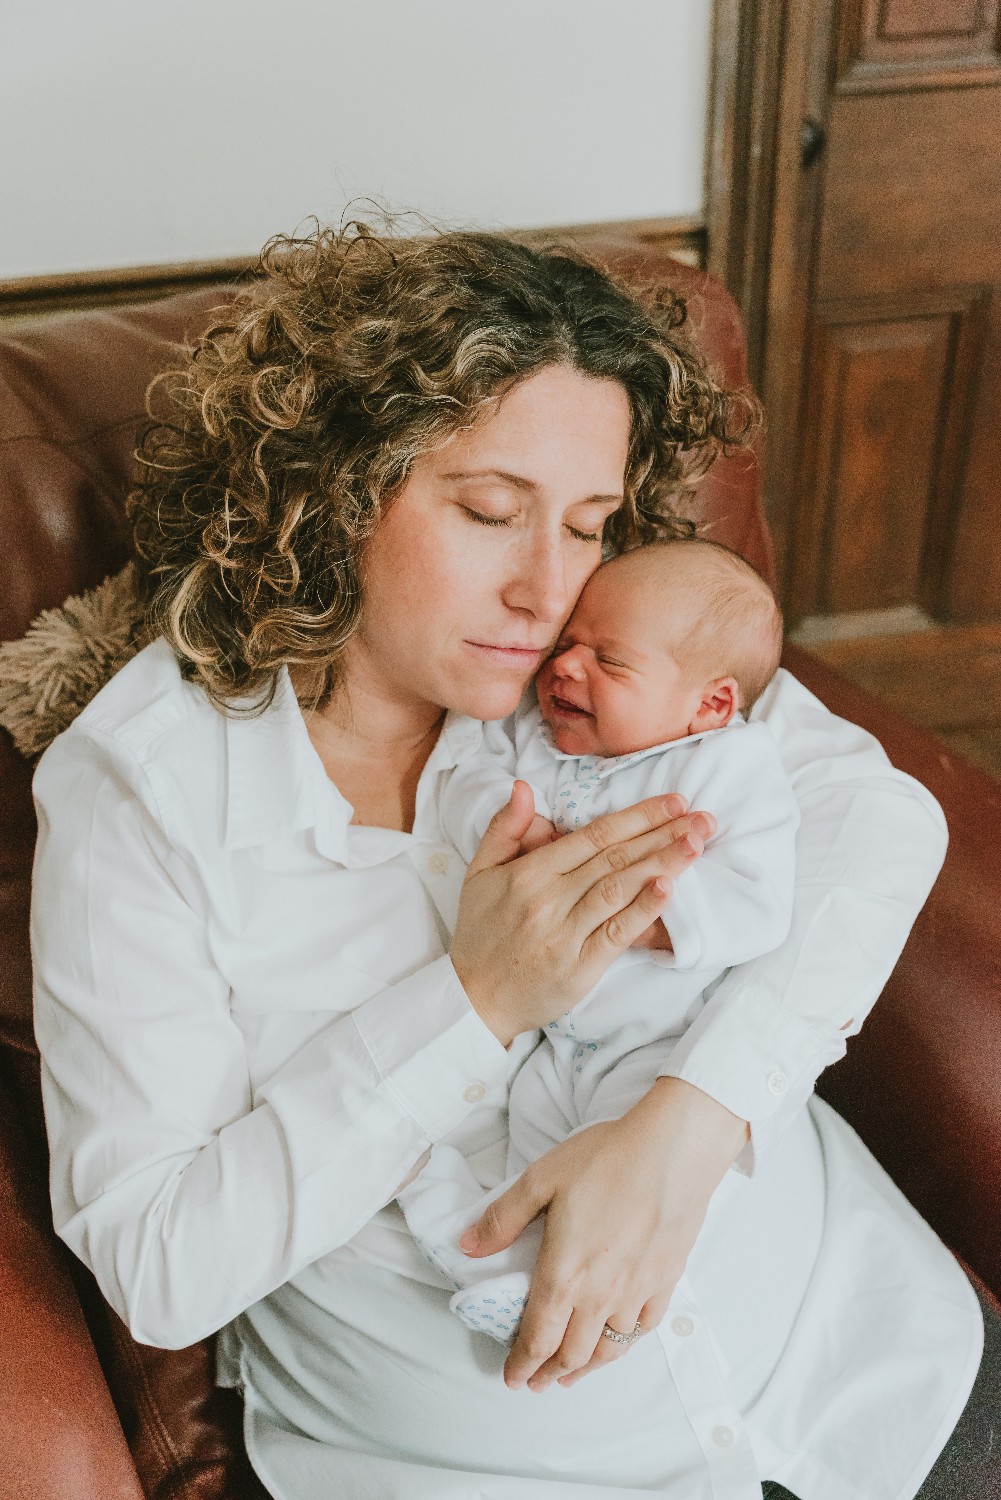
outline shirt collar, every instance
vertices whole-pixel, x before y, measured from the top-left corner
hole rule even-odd
[[[560,751],[553,742],[549,728],[543,721],[540,725],[540,737],[552,756],[557,760],[578,762],[581,772],[599,778],[604,778],[645,759],[738,727],[744,727],[745,722],[740,716],[736,716],[722,729],[706,730],[637,751],[611,757],[591,756],[580,756]]]
[[[287,668],[279,670],[274,698],[263,712],[252,714],[253,700],[242,700],[225,720],[227,786],[225,828],[226,848],[240,849],[261,845],[288,834],[314,829],[318,851],[339,863],[348,863],[348,830],[354,809],[329,778],[313,746]],[[480,722],[449,711],[418,786],[418,822],[428,797],[428,776],[458,764],[479,749],[483,731]]]

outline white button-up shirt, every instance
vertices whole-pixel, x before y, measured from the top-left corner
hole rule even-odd
[[[502,1132],[507,1080],[535,1042],[531,1034],[506,1052],[471,1007],[447,956],[447,925],[463,870],[440,836],[436,802],[439,777],[480,745],[480,725],[450,715],[420,781],[413,835],[350,827],[351,809],[324,773],[285,672],[272,705],[259,717],[224,717],[181,677],[168,645],[158,640],[125,667],[42,757],[34,783],[40,828],[33,889],[32,945],[55,1226],[141,1341],[180,1348],[219,1328],[354,1237],[394,1231],[386,1206],[429,1145],[461,1127],[466,1155],[493,1151]],[[891,766],[872,737],[834,717],[784,672],[754,711],[770,725],[801,807],[792,935],[777,951],[732,970],[673,1053],[671,1070],[751,1121],[757,1158],[874,1003],[936,874],[945,848],[944,821],[931,796]],[[678,1349],[698,1344],[683,1332],[694,1313],[679,1308]]]

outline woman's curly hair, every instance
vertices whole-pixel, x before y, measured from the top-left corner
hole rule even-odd
[[[626,288],[573,249],[542,250],[493,234],[460,230],[400,238],[355,222],[342,229],[271,240],[261,256],[261,277],[240,292],[222,320],[204,334],[186,366],[154,380],[147,405],[151,418],[137,452],[144,477],[128,501],[145,638],[163,633],[177,654],[184,676],[198,681],[220,708],[249,697],[270,702],[281,665],[308,667],[325,702],[337,681],[337,659],[360,617],[360,556],[385,507],[404,485],[414,462],[492,408],[518,381],[556,363],[624,386],[632,409],[624,506],[606,523],[605,551],[617,552],[656,538],[692,535],[695,528],[678,503],[723,448],[743,442],[756,416],[753,397],[719,388],[684,335],[685,305],[669,291]]]

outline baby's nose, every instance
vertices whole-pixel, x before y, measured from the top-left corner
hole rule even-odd
[[[571,678],[578,678],[583,675],[583,648],[575,645],[556,655],[552,662],[552,669],[556,675]]]

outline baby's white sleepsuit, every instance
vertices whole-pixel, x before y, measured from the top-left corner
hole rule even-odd
[[[456,1288],[452,1307],[467,1323],[507,1342],[517,1328],[542,1230],[538,1221],[501,1255],[473,1261],[457,1249],[457,1237],[529,1164],[577,1129],[621,1116],[647,1091],[727,968],[778,947],[789,932],[799,811],[768,728],[736,718],[729,726],[624,755],[575,757],[558,751],[536,705],[527,706],[508,727],[487,724],[480,753],[452,770],[441,792],[439,807],[443,831],[469,863],[491,818],[508,799],[515,776],[532,785],[537,811],[567,834],[601,816],[661,793],[678,792],[695,808],[713,812],[718,828],[701,857],[678,879],[662,918],[674,952],[630,949],[582,1001],[545,1028],[545,1039],[516,1074],[509,1098],[508,1181],[487,1196],[454,1147],[437,1145],[419,1176],[399,1196],[407,1221],[423,1251]]]

